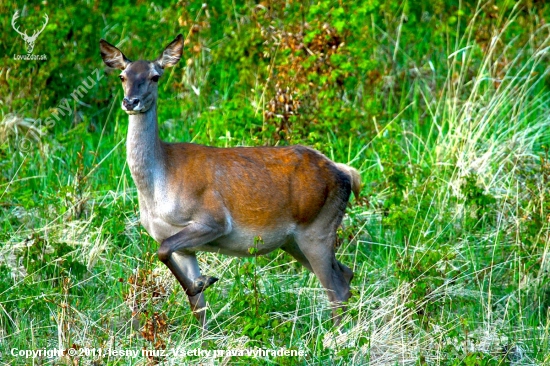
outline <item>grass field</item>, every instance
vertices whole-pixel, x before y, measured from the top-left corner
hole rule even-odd
[[[550,6],[539,1],[424,1],[294,2],[180,1],[176,3],[69,1],[0,4],[2,62],[0,75],[0,365],[280,364],[285,365],[550,365],[550,184],[549,27]],[[327,297],[318,280],[282,251],[248,259],[201,252],[201,272],[221,279],[207,291],[209,331],[202,335],[181,288],[156,255],[158,246],[139,223],[137,192],[125,161],[128,117],[120,108],[122,92],[116,71],[105,69],[98,50],[100,37],[120,47],[130,59],[153,58],[180,32],[186,40],[183,60],[159,82],[160,136],[167,141],[184,141],[223,147],[305,144],[359,170],[363,181],[362,198],[352,200],[339,233],[338,259],[354,269],[353,291],[340,333],[332,325]],[[21,10],[20,29],[39,29],[47,13],[50,21],[37,40],[32,54],[48,56],[42,61],[14,59],[14,55],[26,54],[25,43],[10,25],[15,10]],[[173,350],[249,350],[254,349],[303,351],[304,356],[173,356]],[[64,356],[26,358],[13,350],[65,350]],[[99,350],[150,350],[151,355],[99,355]],[[81,355],[68,356],[71,347]]]

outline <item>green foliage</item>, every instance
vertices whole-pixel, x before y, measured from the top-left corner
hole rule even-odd
[[[285,337],[292,326],[290,322],[285,322],[281,323],[280,319],[272,318],[269,314],[275,310],[276,301],[271,300],[266,294],[268,292],[263,283],[262,278],[257,270],[269,262],[263,258],[258,256],[258,252],[261,248],[263,241],[258,236],[255,240],[255,245],[248,250],[252,256],[252,260],[247,260],[238,267],[237,276],[229,294],[232,300],[231,305],[233,312],[240,312],[239,317],[244,320],[235,331],[238,331],[240,335],[248,337],[249,341],[248,346],[252,347],[259,346],[273,340],[276,345],[281,347],[285,345]]]
[[[496,199],[492,195],[485,192],[478,184],[476,174],[471,173],[466,176],[463,184],[461,188],[465,197],[465,203],[471,206],[472,214],[476,218],[479,216],[483,216],[492,212],[494,212],[494,204],[496,203]]]
[[[494,366],[501,365],[503,361],[500,361],[492,356],[482,352],[472,352],[474,353],[469,353],[465,355],[462,359],[458,359],[451,364],[454,366]]]
[[[48,249],[46,241],[42,238],[37,236],[30,239],[26,246],[19,255],[28,273],[36,273],[40,272],[47,278],[58,278],[71,275],[80,280],[86,271],[86,267],[73,256],[74,248],[64,243],[53,243],[52,247]],[[57,281],[55,281],[51,284],[56,285]]]
[[[550,42],[545,27],[550,5],[539,1],[401,1],[367,0],[350,2],[242,1],[70,2],[62,2],[0,3],[2,25],[0,91],[0,333],[7,344],[24,349],[52,346],[107,347],[159,349],[174,347],[221,349],[245,347],[306,349],[306,358],[252,358],[163,360],[151,358],[134,362],[216,362],[298,364],[431,364],[466,365],[531,364],[547,362],[550,342],[547,332],[550,301],[549,250],[550,182],[548,119],[549,84],[545,54]],[[259,236],[248,258],[236,259],[216,254],[199,253],[201,271],[221,278],[207,293],[210,333],[202,334],[179,286],[154,255],[159,245],[141,228],[135,187],[125,163],[124,141],[128,122],[119,105],[122,94],[116,71],[106,70],[99,56],[98,42],[101,37],[120,47],[130,59],[153,59],[178,32],[186,37],[183,58],[175,68],[167,69],[159,89],[159,132],[165,141],[188,141],[222,147],[303,144],[316,148],[337,162],[348,162],[360,170],[363,182],[362,197],[355,198],[338,233],[339,261],[354,268],[353,291],[340,335],[332,327],[326,297],[316,278],[282,252],[263,255]],[[12,55],[25,53],[25,43],[9,24],[15,10],[21,10],[20,26],[33,32],[46,12],[51,22],[37,39],[34,54],[47,54],[47,61],[17,61]],[[125,365],[125,359],[62,360],[58,363],[85,362]],[[90,76],[95,82],[78,101],[71,94]],[[0,342],[3,362],[15,363],[5,348]]]

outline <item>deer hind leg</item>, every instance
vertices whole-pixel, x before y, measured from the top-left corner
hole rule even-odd
[[[337,260],[336,261],[341,270],[343,274],[343,275],[348,283],[349,286],[354,276],[354,275],[353,271],[348,267]]]
[[[335,230],[327,230],[327,225],[312,225],[303,231],[298,233],[296,237],[296,241],[298,246],[310,264],[315,274],[327,292],[328,297],[331,303],[333,320],[335,325],[339,324],[341,320],[341,316],[338,309],[345,311],[345,303],[351,296],[349,283],[353,275],[352,271],[347,267],[343,265],[336,259],[334,251],[334,245],[336,237]]]
[[[286,244],[280,248],[282,249],[289,254],[310,271],[313,272],[313,269],[307,258],[304,254],[300,249],[296,242],[293,242]]]
[[[296,242],[290,242],[280,248],[289,254],[310,271],[313,272],[313,269],[308,259],[304,254]],[[354,276],[353,271],[348,267],[339,261],[337,259],[336,261],[349,286]]]

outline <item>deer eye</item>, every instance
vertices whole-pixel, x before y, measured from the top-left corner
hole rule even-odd
[[[159,75],[155,75],[150,79],[154,82],[158,82],[158,81],[160,77]]]
[[[125,81],[125,77],[122,75],[120,75],[119,78],[121,81]]]

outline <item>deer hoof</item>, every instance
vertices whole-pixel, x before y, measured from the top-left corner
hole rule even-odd
[[[219,280],[215,277],[205,276],[200,276],[195,279],[193,284],[193,288],[187,291],[187,295],[192,296],[194,296],[202,292],[207,288]]]

